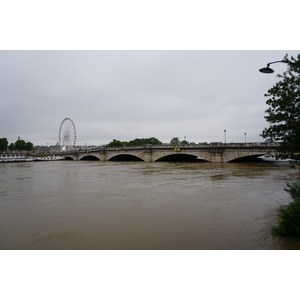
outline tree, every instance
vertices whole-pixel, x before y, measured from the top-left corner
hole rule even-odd
[[[137,138],[134,140],[129,141],[127,144],[129,146],[134,146],[151,145],[161,145],[162,143],[162,142],[158,140],[158,139],[154,137],[149,137],[151,138]]]
[[[269,127],[264,129],[261,136],[265,138],[269,138],[274,141],[279,143],[277,159],[291,159],[292,163],[300,164],[300,68],[295,66],[290,65],[289,69],[281,75],[277,75],[281,80],[272,87],[265,96],[270,97],[266,102],[270,107],[265,111],[268,115],[264,118],[270,123]],[[293,201],[285,206],[281,206],[278,210],[280,218],[277,225],[272,228],[272,233],[280,235],[293,235],[300,237],[300,181],[288,185],[285,190],[290,194]],[[287,55],[283,58],[287,62],[295,62],[300,60],[300,53],[296,59],[292,56],[290,60]]]
[[[183,140],[179,143],[182,145],[189,145],[189,142],[187,140]]]
[[[121,142],[121,141],[114,139],[113,140],[113,141],[108,144],[107,143],[107,147],[115,147],[134,146],[140,146],[148,144],[155,145],[160,145],[163,143],[154,137],[150,137],[152,138],[137,138],[128,142],[126,141]]]
[[[25,150],[28,151],[32,151],[33,149],[33,143],[29,142],[26,142],[25,145]]]
[[[23,140],[17,140],[15,143],[15,149],[19,151],[22,151],[26,149],[26,142]]]
[[[123,147],[124,145],[124,143],[118,140],[114,139],[113,140],[113,141],[108,144],[107,143],[107,147]]]
[[[146,139],[147,143],[147,144],[156,145],[162,145],[162,142],[156,138],[154,137],[153,137]]]
[[[0,138],[0,151],[2,151],[2,152],[7,150],[8,142],[7,138],[3,137],[5,138]]]
[[[16,149],[15,146],[15,144],[14,143],[10,143],[10,145],[8,147],[10,151],[12,151]]]
[[[286,159],[290,159],[295,163],[300,162],[300,68],[295,66],[290,65],[289,69],[281,75],[277,75],[281,80],[272,87],[265,96],[270,97],[266,102],[270,107],[265,111],[268,115],[264,118],[270,123],[269,127],[264,129],[261,135],[264,138],[270,138],[272,141],[279,142],[278,155],[277,153],[276,158]],[[295,62],[300,59],[300,53],[296,60],[293,56],[289,60],[287,54],[283,59],[288,62]]]
[[[170,142],[171,145],[179,145],[180,143],[180,141],[178,137],[173,137]]]
[[[145,144],[146,144],[148,143],[144,140],[146,139],[137,138],[133,140],[132,140],[127,143],[127,146],[141,146]]]

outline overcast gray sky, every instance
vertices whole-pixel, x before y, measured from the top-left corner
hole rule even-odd
[[[269,62],[283,59],[285,54],[297,56],[300,51],[278,50],[255,51],[251,49],[285,49],[296,40],[298,24],[297,9],[289,10],[286,22],[282,13],[282,5],[273,2],[271,15],[269,1],[251,1],[251,5],[238,5],[236,1],[217,1],[205,3],[189,0],[184,2],[166,0],[140,1],[134,0],[109,2],[87,0],[83,6],[81,2],[62,0],[52,2],[51,6],[38,1],[25,1],[4,2],[0,14],[0,25],[1,31],[0,50],[0,137],[7,137],[10,142],[15,142],[18,135],[36,145],[57,144],[60,124],[66,118],[71,118],[75,124],[77,132],[77,145],[97,145],[109,143],[112,139],[129,140],[137,138],[155,137],[166,143],[175,137],[197,143],[223,141],[226,128],[226,142],[244,142],[244,132],[249,142],[261,141],[259,135],[267,125],[264,118],[266,107],[264,93],[278,81],[276,74],[281,73],[288,67],[284,64],[274,64],[275,73],[269,76],[257,71]],[[293,6],[296,1],[286,0],[286,5]],[[233,51],[229,49],[250,49]],[[288,23],[288,31],[284,25]]]
[[[274,64],[275,73],[271,75],[259,74],[258,69],[265,66],[269,62],[282,59],[286,53],[296,56],[300,51],[283,50],[279,51],[172,51],[0,51],[0,97],[1,101],[0,122],[0,136],[8,138],[9,142],[15,142],[19,134],[23,140],[31,141],[36,145],[55,144],[58,140],[59,127],[64,118],[71,118],[75,124],[77,132],[77,144],[99,145],[107,143],[114,139],[129,140],[154,136],[163,142],[168,142],[174,137],[195,142],[209,142],[224,141],[225,128],[227,142],[243,142],[245,132],[248,142],[261,141],[260,134],[267,124],[264,118],[264,112],[267,108],[264,95],[270,87],[278,81],[275,74],[286,70],[287,64]]]

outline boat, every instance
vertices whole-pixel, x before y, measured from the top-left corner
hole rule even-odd
[[[0,154],[0,163],[4,163],[21,162],[32,162],[33,160],[33,158],[25,155],[15,154]]]
[[[35,161],[55,161],[64,160],[64,158],[60,156],[56,156],[55,155],[51,156],[43,157],[39,157],[32,159]]]

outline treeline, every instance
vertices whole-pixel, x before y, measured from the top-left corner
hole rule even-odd
[[[7,139],[7,138],[3,137],[5,138],[0,138],[0,151],[2,152],[7,151],[8,148],[11,151],[32,151],[33,149],[33,143],[29,142],[25,142],[24,140],[18,140],[14,143],[9,143]]]
[[[181,140],[177,137],[173,137],[170,142],[171,145],[195,145],[195,143],[193,142],[188,142],[187,140],[183,140],[179,141]]]
[[[118,147],[133,146],[152,145],[162,145],[162,142],[156,138],[154,137],[150,137],[152,138],[137,138],[128,142],[129,141],[122,141],[114,139],[110,143],[105,146],[109,147]],[[184,140],[180,141],[178,137],[175,137],[171,139],[170,144],[173,145],[195,145],[195,143]]]
[[[150,138],[137,138],[133,140],[126,142],[128,141],[122,141],[114,139],[108,145],[107,143],[107,147],[116,147],[135,146],[140,146],[148,144],[155,145],[160,145],[163,143],[156,138],[152,137]]]

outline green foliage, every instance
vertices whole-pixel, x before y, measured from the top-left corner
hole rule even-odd
[[[277,159],[290,159],[294,163],[300,164],[300,67],[290,65],[287,71],[276,76],[280,79],[268,92],[265,96],[270,98],[266,102],[270,107],[265,111],[268,115],[264,118],[270,123],[269,127],[264,129],[261,135],[264,138],[270,138],[274,141],[279,142],[278,153],[276,156]],[[289,193],[293,200],[288,206],[281,206],[278,210],[280,219],[277,226],[272,228],[272,233],[279,235],[294,235],[300,238],[300,182],[289,184],[285,190]],[[300,53],[297,58],[292,57],[289,59],[287,54],[284,58],[285,62],[295,62],[300,60]]]
[[[15,149],[15,144],[13,143],[11,143],[8,147],[10,151],[16,150]]]
[[[25,150],[28,151],[32,151],[33,149],[33,143],[29,142],[26,142],[25,145]]]
[[[182,145],[189,145],[189,142],[185,140],[184,140],[179,143]]]
[[[270,124],[269,128],[264,129],[261,135],[264,138],[270,138],[274,141],[280,142],[279,150],[279,154],[276,155],[277,158],[286,159],[290,159],[294,162],[299,163],[300,159],[300,68],[295,66],[290,66],[287,71],[282,74],[284,75],[277,75],[281,80],[272,87],[265,96],[270,97],[266,102],[270,107],[265,111],[268,115],[264,117]],[[292,57],[289,60],[287,54],[284,58],[285,61],[290,62],[300,61],[300,53],[297,58]]]
[[[296,182],[289,184],[287,184],[288,187],[284,189],[284,190],[288,192],[294,201],[300,201],[300,183]]]
[[[170,142],[171,145],[189,145],[190,143],[186,140],[184,140],[180,141],[178,137],[173,137]],[[191,143],[194,144],[196,143]]]
[[[26,149],[26,142],[23,140],[17,140],[15,143],[15,149],[19,151],[22,151]]]
[[[111,141],[108,145],[107,143],[107,147],[122,147],[124,146],[124,142],[118,141],[120,140],[113,139],[113,141]]]
[[[156,138],[152,137],[150,138],[137,138],[134,140],[129,141],[127,144],[127,146],[134,146],[151,145],[160,145],[163,143]]]
[[[29,142],[25,142],[24,140],[18,140],[14,143],[10,143],[8,147],[8,142],[7,138],[1,138],[0,141],[0,151],[6,151],[7,149],[7,148],[11,151],[15,150],[20,151],[26,150],[27,151],[32,151],[33,149],[33,143]]]
[[[278,210],[280,219],[278,222],[278,226],[272,228],[272,233],[276,235],[291,235],[296,236],[300,239],[300,183],[298,182],[296,183],[288,184],[288,188],[285,189],[291,196],[293,200],[289,205],[285,206],[281,206]]]
[[[170,142],[171,145],[180,145],[180,141],[178,137],[173,137]]]
[[[5,138],[0,138],[0,151],[5,151],[7,150],[8,142],[7,138],[3,137]]]
[[[121,141],[114,139],[113,140],[113,141],[108,144],[107,143],[107,147],[116,147],[135,146],[140,146],[148,144],[155,145],[160,145],[163,143],[156,138],[152,137],[150,138],[137,138],[128,142],[126,141],[121,142]]]

